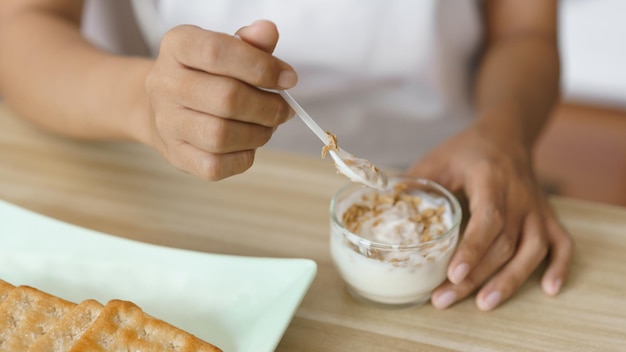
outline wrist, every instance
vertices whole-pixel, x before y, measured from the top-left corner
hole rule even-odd
[[[126,134],[126,138],[149,146],[152,146],[152,108],[148,94],[145,87],[145,81],[149,71],[152,67],[153,61],[144,59],[137,59],[136,66],[133,71],[135,75],[132,82],[133,88],[130,99],[130,109],[128,117],[128,125],[122,127]]]
[[[502,144],[510,145],[514,144],[528,151],[532,150],[542,128],[543,124],[537,126],[532,123],[538,119],[526,115],[527,113],[522,109],[517,107],[512,103],[508,103],[480,112],[473,125],[485,136]]]

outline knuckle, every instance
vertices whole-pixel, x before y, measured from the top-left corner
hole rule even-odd
[[[484,283],[484,273],[472,272],[465,280],[455,287],[455,289],[457,292],[457,298],[460,299],[468,295],[473,292],[478,288]]]
[[[256,59],[253,67],[251,71],[251,79],[254,84],[260,85],[264,85],[273,86],[277,82],[277,78],[278,74],[274,64],[271,61],[264,58],[261,58],[257,60]]]
[[[249,169],[253,165],[255,156],[255,150],[247,150],[242,152],[238,153],[239,162],[237,164],[240,166],[236,173],[241,173]]]
[[[517,245],[516,241],[508,236],[503,236],[499,247],[499,252],[504,259],[507,260],[513,257],[517,249]]]
[[[547,236],[545,232],[539,232],[535,233],[527,239],[528,242],[531,247],[536,249],[543,248],[547,248],[548,246],[548,240]]]
[[[154,66],[148,73],[144,81],[144,85],[147,93],[151,95],[167,95],[169,98],[181,96],[187,94],[194,89],[193,85],[193,81],[190,81],[184,70],[173,69],[166,67],[167,63],[164,63],[157,60]]]
[[[495,204],[491,204],[486,206],[484,210],[485,217],[487,221],[493,225],[490,226],[497,228],[503,228],[505,221],[505,210],[503,206],[499,206]]]
[[[180,33],[179,35],[180,30],[179,26],[178,26],[171,29],[164,34],[161,40],[160,46],[159,49],[159,54],[161,54],[170,51],[177,42],[176,38],[180,37]]]
[[[187,25],[179,25],[172,28],[165,33],[162,38],[160,48],[162,52],[172,50],[177,48],[182,45],[184,46],[188,39],[190,32],[195,26]]]
[[[210,181],[218,181],[226,177],[222,174],[220,169],[217,164],[213,163],[209,164],[207,164],[201,171],[201,175],[206,179]]]
[[[207,154],[201,161],[201,163],[198,168],[198,172],[200,176],[210,181],[218,181],[234,175],[242,173],[250,168],[253,165],[255,150],[247,150],[232,154]]]
[[[517,282],[518,278],[511,276],[506,277],[497,277],[490,280],[484,286],[476,296],[476,303],[484,307],[485,307],[487,296],[488,298],[489,292],[496,291],[494,290],[500,291],[501,295],[499,301],[493,306],[488,309],[493,309],[501,305],[508,300],[511,296],[522,284]],[[478,302],[482,301],[482,303]]]
[[[260,146],[264,145],[269,142],[273,134],[274,130],[273,128],[266,127],[262,129],[263,130],[259,133],[260,143],[259,147]]]
[[[508,297],[520,287],[528,276],[524,271],[516,270],[515,271],[501,272],[498,273],[485,284],[485,287],[497,288],[503,293],[503,298]]]
[[[492,178],[495,173],[494,172],[495,170],[493,166],[496,162],[496,160],[493,156],[489,155],[487,155],[482,159],[475,164],[473,168],[473,171],[479,174],[486,175],[490,175]]]
[[[287,121],[290,115],[291,111],[291,110],[288,104],[282,99],[278,99],[276,110],[275,119],[273,126],[277,126]]]
[[[222,179],[226,177],[223,172],[222,161],[222,156],[214,154],[207,154],[199,160],[199,164],[197,166],[197,171],[199,176],[210,181],[217,181]]]
[[[160,44],[159,56],[172,56],[178,61],[184,64],[188,64],[187,60],[194,54],[193,57],[199,57],[210,66],[218,63],[224,53],[223,48],[225,48],[224,41],[226,36],[219,33],[202,29],[196,25],[177,25],[165,33]]]
[[[480,244],[476,243],[465,243],[460,246],[458,251],[459,253],[459,257],[462,257],[464,262],[468,263],[471,267],[476,261],[477,263],[478,258],[482,257],[482,250]]]
[[[163,141],[162,147],[160,150],[161,154],[165,159],[179,170],[184,172],[193,174],[197,174],[196,169],[193,158],[190,154],[183,151],[180,143],[175,143],[171,141]]]
[[[168,75],[161,74],[161,69],[159,68],[157,63],[148,73],[144,81],[146,90],[148,93],[152,94],[163,91],[168,90],[172,83],[168,79]]]
[[[564,228],[557,222],[553,219],[549,219],[548,228],[549,234],[551,238],[551,242],[553,246],[557,246],[567,253],[571,254],[575,249],[576,243]]]
[[[480,286],[482,282],[478,279],[476,275],[469,275],[462,283],[459,291],[463,292],[464,294],[468,294],[473,291],[478,287]]]
[[[221,57],[223,53],[222,48],[224,48],[223,37],[213,32],[206,31],[206,36],[202,40],[202,45],[196,50],[200,50],[200,56],[207,62],[211,64],[219,63]]]
[[[240,105],[241,99],[241,91],[234,80],[225,80],[222,85],[220,92],[220,96],[216,104],[217,114],[222,117],[233,117],[237,112]]]
[[[510,273],[507,277],[502,278],[502,282],[501,286],[503,287],[503,291],[509,293],[516,291],[523,283],[528,276],[522,272],[518,271],[515,271]]]
[[[225,151],[226,146],[229,127],[228,121],[224,119],[218,118],[205,123],[202,128],[200,128],[196,131],[200,134],[197,140],[202,140],[206,143],[204,147],[210,152],[217,153]]]
[[[536,252],[537,257],[543,259],[548,253],[548,243],[547,239],[543,236],[535,236],[535,237],[532,241],[531,245],[536,249],[535,254]]]

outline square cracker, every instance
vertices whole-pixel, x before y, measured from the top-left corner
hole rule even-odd
[[[5,352],[27,351],[29,346],[38,338],[48,332],[61,317],[69,311],[75,304],[27,286],[18,286],[12,290],[0,306],[0,352]]]
[[[14,286],[0,279],[0,305],[5,300],[8,295],[14,288]]]
[[[82,335],[85,331],[96,319],[104,306],[97,301],[89,299],[82,302],[67,313],[55,324],[55,326],[44,335],[37,339],[27,352],[67,352],[71,347]]]
[[[119,300],[110,300],[93,324],[85,332],[69,352],[135,351],[202,352],[219,352],[221,349],[165,322],[155,318],[145,313],[138,306],[131,302]]]

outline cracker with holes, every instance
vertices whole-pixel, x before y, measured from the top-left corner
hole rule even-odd
[[[38,339],[34,343],[26,352],[67,352],[72,346],[83,334],[88,327],[96,320],[104,306],[95,300],[85,300],[75,307],[62,317],[52,329]]]
[[[12,290],[0,306],[0,352],[8,352],[27,351],[29,346],[33,344],[35,340],[47,333],[63,316],[75,306],[75,304],[57,297],[48,294],[31,287],[25,286],[18,286]]]
[[[136,305],[131,302],[119,300],[110,300],[98,317],[69,351],[74,352],[127,351],[159,351],[182,352],[212,352],[221,350],[213,345],[202,340],[161,320],[155,318],[145,313]]]

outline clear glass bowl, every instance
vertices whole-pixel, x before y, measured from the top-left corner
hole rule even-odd
[[[380,241],[381,233],[377,237],[370,234],[366,238],[349,230],[342,222],[343,213],[353,204],[362,202],[365,195],[384,192],[352,183],[340,189],[333,197],[330,204],[330,247],[332,259],[350,294],[359,302],[386,307],[405,307],[419,305],[428,301],[434,288],[445,280],[448,265],[457,244],[462,213],[458,200],[446,189],[433,181],[407,176],[396,176],[389,179],[390,191],[398,183],[406,186],[402,194],[421,197],[420,207],[429,207],[432,202],[434,207],[444,207],[441,219],[448,229],[439,235],[421,242],[416,241],[407,244],[391,241]],[[395,225],[390,224],[396,219],[388,221],[391,229]]]

